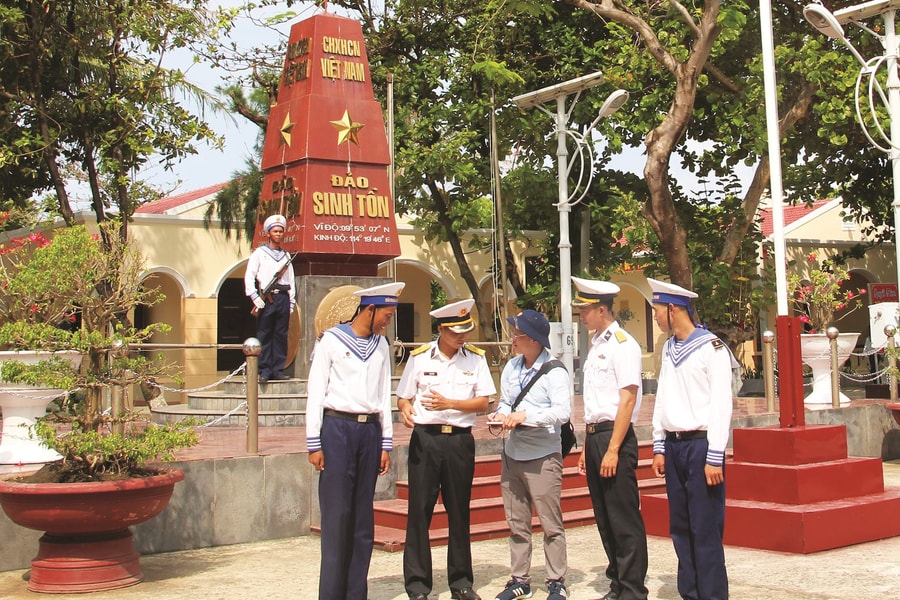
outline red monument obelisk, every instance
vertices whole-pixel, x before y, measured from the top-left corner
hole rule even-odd
[[[262,157],[264,180],[259,205],[255,243],[263,242],[262,223],[270,214],[281,213],[288,219],[283,247],[292,252],[300,252],[293,265],[298,275],[327,275],[376,276],[378,263],[400,255],[394,208],[389,186],[390,157],[381,105],[375,100],[361,27],[357,20],[321,13],[292,26],[276,104],[271,108]]]
[[[368,287],[392,280],[379,274],[378,265],[400,255],[389,173],[390,155],[382,107],[375,99],[361,25],[353,19],[322,13],[292,25],[275,105],[271,107],[262,158],[263,186],[259,203],[254,246],[265,241],[261,225],[270,214],[281,213],[288,219],[283,244],[288,251],[298,253],[294,260],[300,327],[293,326],[289,346],[297,346],[296,358],[286,371],[295,377],[305,378],[317,334],[316,322],[332,317],[349,318],[326,309],[322,300],[348,294],[357,287]]]

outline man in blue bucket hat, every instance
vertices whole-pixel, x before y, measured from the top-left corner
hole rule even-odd
[[[497,600],[512,600],[533,595],[530,573],[532,550],[532,509],[538,515],[544,535],[544,549],[547,578],[548,600],[563,600],[568,597],[565,582],[567,571],[566,541],[561,506],[561,494],[563,461],[559,428],[571,418],[570,376],[561,362],[553,361],[549,351],[550,324],[544,315],[534,310],[525,310],[507,320],[512,326],[511,337],[513,350],[519,354],[507,363],[501,375],[501,397],[497,411],[489,417],[489,422],[500,424],[508,436],[504,442],[502,454],[501,488],[510,534],[511,577],[504,589],[496,596]]]

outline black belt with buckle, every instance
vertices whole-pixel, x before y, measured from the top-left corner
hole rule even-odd
[[[445,424],[428,424],[424,425],[418,424],[414,427],[423,429],[429,433],[453,435],[453,434],[470,433],[472,428],[468,427],[462,427]]]
[[[586,434],[593,434],[602,432],[613,431],[615,422],[613,421],[603,421],[596,423],[590,423],[586,424]]]
[[[339,418],[344,420],[353,421],[360,423],[376,423],[380,422],[380,413],[374,413],[369,414],[365,413],[353,413],[335,410],[327,408],[323,410],[323,415]]]
[[[692,431],[679,431],[675,432],[671,431],[666,431],[666,437],[667,441],[684,441],[702,439],[707,439],[707,430],[694,430]]]

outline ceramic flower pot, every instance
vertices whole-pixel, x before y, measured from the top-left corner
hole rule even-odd
[[[45,414],[47,405],[67,390],[37,387],[0,381],[0,408],[3,416],[2,437],[0,441],[0,465],[16,465],[25,470],[33,470],[35,465],[60,459],[59,454],[43,445],[34,435],[33,428],[36,420]],[[0,371],[2,371],[2,363],[8,360],[15,360],[29,364],[34,364],[51,356],[60,356],[67,359],[75,367],[79,366],[82,356],[79,352],[0,351]]]
[[[804,399],[805,405],[832,405],[831,367],[830,340],[826,334],[801,334],[801,356],[804,363],[810,366],[813,372],[812,391]],[[837,339],[838,344],[838,366],[843,365],[849,357],[857,342],[860,333],[840,333]],[[843,393],[839,393],[840,404],[850,403],[850,398]]]
[[[38,555],[33,559],[28,589],[35,592],[54,593],[80,593],[115,589],[136,584],[143,580],[138,554],[134,548],[130,526],[139,524],[159,514],[169,503],[176,483],[184,479],[183,470],[169,469],[156,476],[105,482],[73,483],[26,483],[0,479],[0,505],[13,523],[46,533],[40,538]]]

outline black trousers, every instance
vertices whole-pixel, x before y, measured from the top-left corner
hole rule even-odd
[[[473,573],[470,540],[470,514],[469,507],[474,471],[475,444],[471,432],[444,434],[415,427],[410,440],[408,466],[409,487],[408,520],[403,561],[405,587],[408,594],[431,593],[433,585],[432,556],[428,533],[439,491],[446,511],[449,524],[449,535],[447,568],[449,587],[453,590],[473,586]]]
[[[585,442],[585,464],[594,515],[608,561],[606,573],[610,581],[610,588],[618,593],[620,600],[647,599],[648,591],[644,584],[648,568],[647,544],[645,527],[640,511],[640,500],[636,477],[638,458],[638,444],[633,428],[629,427],[619,451],[617,470],[615,477],[606,478],[600,476],[600,465],[609,446],[612,430],[587,435]]]
[[[261,351],[259,355],[259,377],[269,379],[276,375],[282,374],[287,357],[287,342],[290,318],[290,301],[288,293],[280,293],[272,296],[273,302],[266,305],[259,314],[257,325],[257,337],[261,344]]]

